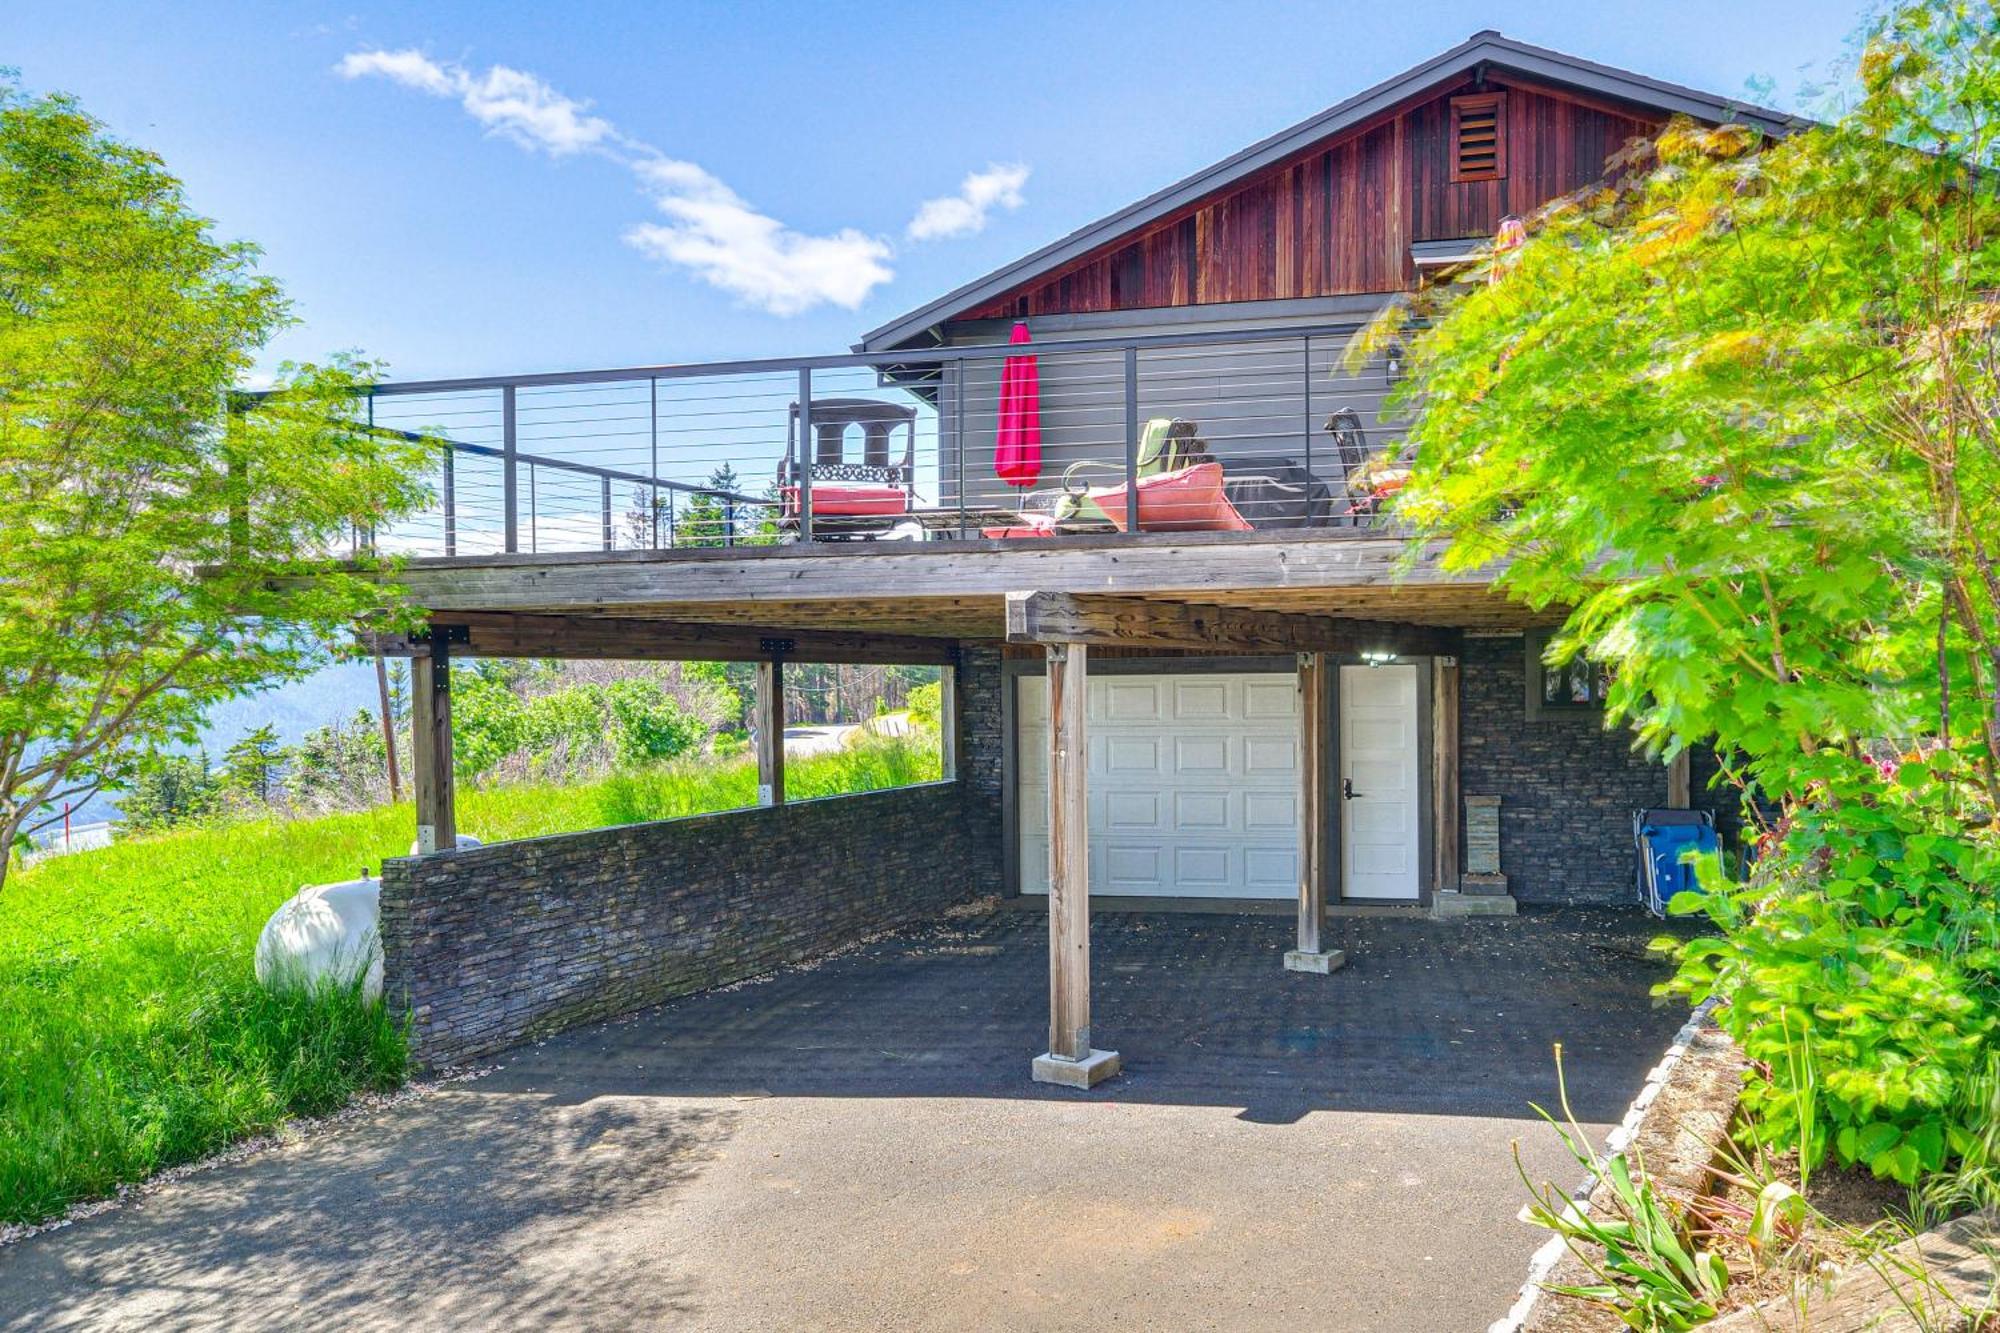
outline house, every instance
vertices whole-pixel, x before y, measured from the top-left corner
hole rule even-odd
[[[1394,350],[1357,369],[1342,359],[1353,330],[1387,302],[1451,269],[1513,217],[1600,179],[1607,156],[1678,114],[1786,133],[1786,117],[1487,33],[874,330],[835,356],[378,385],[369,402],[376,427],[442,439],[439,507],[423,527],[371,538],[415,557],[397,574],[430,629],[377,644],[415,659],[420,855],[383,868],[390,988],[411,1002],[420,1054],[434,1061],[477,1055],[550,1028],[766,969],[981,894],[1047,896],[1051,935],[1050,1041],[1034,1077],[1088,1087],[1118,1063],[1089,1023],[1089,902],[1286,900],[1297,906],[1295,970],[1330,973],[1342,961],[1320,941],[1327,911],[1370,908],[1465,916],[1539,903],[1630,901],[1632,810],[1696,800],[1703,774],[1657,765],[1601,726],[1602,679],[1586,665],[1544,670],[1541,641],[1552,619],[1504,600],[1483,576],[1448,575],[1383,524],[1379,494],[1393,483],[1397,423],[1381,407],[1399,369]],[[758,665],[763,806],[722,815],[453,852],[448,665],[462,655],[754,660]],[[947,685],[945,782],[887,793],[787,804],[778,711],[787,661],[936,663]]]

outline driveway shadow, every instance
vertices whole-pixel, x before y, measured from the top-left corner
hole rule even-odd
[[[1667,971],[1645,948],[1660,926],[1637,913],[1576,909],[1446,924],[1409,918],[1343,917],[1330,922],[1331,946],[1348,950],[1348,965],[1328,977],[1284,972],[1292,928],[1288,917],[1212,914],[1101,913],[1092,918],[1094,1044],[1120,1051],[1125,1073],[1087,1094],[1030,1083],[1028,1059],[1046,1048],[1046,922],[1039,913],[1014,911],[911,929],[834,959],[680,1001],[541,1043],[495,1076],[496,1085],[566,1096],[612,1091],[637,1095],[934,1096],[1072,1099],[1237,1107],[1246,1119],[1287,1123],[1314,1109],[1529,1118],[1532,1102],[1556,1109],[1554,1045],[1562,1043],[1572,1106],[1582,1121],[1616,1120],[1686,1014],[1685,1006],[1656,1003],[1649,990]]]
[[[606,1097],[578,1105],[484,1089],[476,1083],[344,1125],[335,1133],[189,1178],[145,1202],[0,1250],[0,1328],[48,1330],[118,1327],[363,1328],[405,1322],[424,1327],[577,1327],[669,1323],[695,1308],[697,1295],[684,1277],[651,1262],[629,1282],[599,1270],[587,1283],[570,1279],[593,1264],[591,1239],[639,1203],[655,1203],[693,1177],[732,1134],[733,1112]]]

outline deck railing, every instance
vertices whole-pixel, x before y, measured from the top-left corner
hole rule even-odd
[[[356,524],[355,545],[419,556],[762,545],[807,541],[938,540],[1000,535],[1033,539],[1088,532],[1303,529],[1372,526],[1395,479],[1402,432],[1381,406],[1401,367],[1393,353],[1352,369],[1343,364],[1352,324],[985,343],[905,351],[378,384],[366,392],[366,428],[433,443],[438,450],[429,508],[392,525]],[[1033,390],[1024,387],[1021,361],[1033,357]]]

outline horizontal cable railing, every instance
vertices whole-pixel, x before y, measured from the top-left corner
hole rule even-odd
[[[912,351],[378,384],[365,391],[366,429],[435,447],[427,508],[391,523],[357,523],[353,547],[419,556],[772,545],[801,542],[1053,538],[1089,533],[1298,530],[1377,527],[1407,472],[1399,423],[1383,406],[1402,369],[1397,352],[1347,364],[1352,327],[1327,325],[937,347]]]

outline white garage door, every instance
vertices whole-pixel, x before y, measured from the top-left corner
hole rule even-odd
[[[1287,672],[1171,675],[1093,675],[1088,682],[1087,720],[1090,888],[1093,894],[1288,899],[1296,895],[1300,755],[1296,678]],[[1021,891],[1048,892],[1047,679],[1022,676],[1017,695],[1018,811]]]

